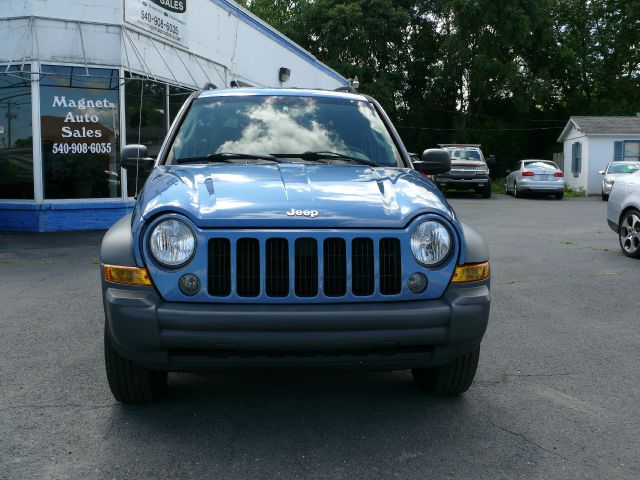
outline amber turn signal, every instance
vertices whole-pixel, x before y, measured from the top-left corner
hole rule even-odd
[[[146,268],[131,267],[107,265],[103,265],[103,275],[105,280],[114,283],[125,284],[130,285],[151,286],[152,282],[148,272]]]
[[[452,281],[452,283],[465,283],[486,280],[489,276],[490,271],[489,262],[484,262],[484,263],[461,265],[456,266]]]

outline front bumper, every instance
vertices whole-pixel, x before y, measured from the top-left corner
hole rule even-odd
[[[108,332],[116,349],[122,356],[148,368],[171,371],[201,371],[267,368],[341,368],[359,370],[389,370],[426,367],[441,364],[478,347],[486,330],[489,315],[490,295],[488,282],[451,286],[441,299],[433,300],[378,303],[318,304],[207,304],[164,302],[152,287],[129,287],[103,282],[103,295]]]
[[[444,175],[439,175],[435,177],[434,181],[440,189],[450,188],[455,189],[478,189],[489,188],[490,182],[490,178],[487,176],[474,176],[470,178],[464,178],[456,176]]]

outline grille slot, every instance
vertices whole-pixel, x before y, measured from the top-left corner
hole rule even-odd
[[[379,245],[380,279],[380,293],[384,295],[391,295],[400,293],[401,289],[401,267],[400,244],[399,240],[395,238],[381,238]]]
[[[257,297],[260,292],[260,256],[259,241],[254,238],[242,238],[237,241],[236,267],[237,295],[243,297]]]
[[[374,252],[373,241],[369,238],[357,238],[352,240],[352,293],[357,296],[368,296],[374,293],[375,282],[374,261]]]
[[[298,297],[312,297],[317,295],[318,289],[318,264],[317,243],[315,239],[311,238],[300,238],[295,241],[295,292]]]
[[[289,293],[289,262],[288,243],[287,239],[281,238],[271,238],[266,241],[266,295],[272,297],[286,297]]]
[[[323,247],[324,273],[323,271],[324,281],[324,295],[331,297],[344,296],[346,293],[346,243],[344,239],[340,238],[328,238],[324,240]]]
[[[208,246],[208,291],[211,296],[228,296],[231,292],[231,249],[230,240],[223,238],[214,238],[209,241]]]

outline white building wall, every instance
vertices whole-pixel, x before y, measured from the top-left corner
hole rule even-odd
[[[574,127],[572,128],[565,138],[563,147],[564,163],[565,168],[564,173],[565,183],[574,190],[585,189],[587,185],[586,181],[587,177],[588,151],[588,141],[586,137]],[[572,145],[576,142],[582,142],[582,171],[576,178],[571,171],[572,161]]]
[[[281,86],[331,89],[346,84],[345,79],[318,61],[310,54],[260,20],[229,0],[188,0],[186,13],[187,29],[185,43],[179,45],[153,35],[124,21],[124,0],[46,0],[30,1],[0,0],[0,10],[5,18],[0,19],[0,63],[25,59],[47,62],[116,66],[120,65],[137,73],[195,88],[209,81],[220,87],[229,85],[230,80],[239,80],[258,86],[277,87]],[[290,80],[282,86],[277,75],[281,66],[291,70]],[[34,35],[26,27],[30,19],[15,17],[35,17]]]

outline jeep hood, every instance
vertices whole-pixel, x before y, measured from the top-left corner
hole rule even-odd
[[[155,168],[146,183],[139,199],[139,213],[145,220],[163,212],[176,212],[186,215],[198,226],[204,228],[237,228],[241,227],[274,228],[403,228],[420,212],[434,212],[452,220],[454,214],[442,195],[433,184],[411,169],[387,168],[374,168],[358,165],[278,164],[209,164],[186,166],[162,166]]]

